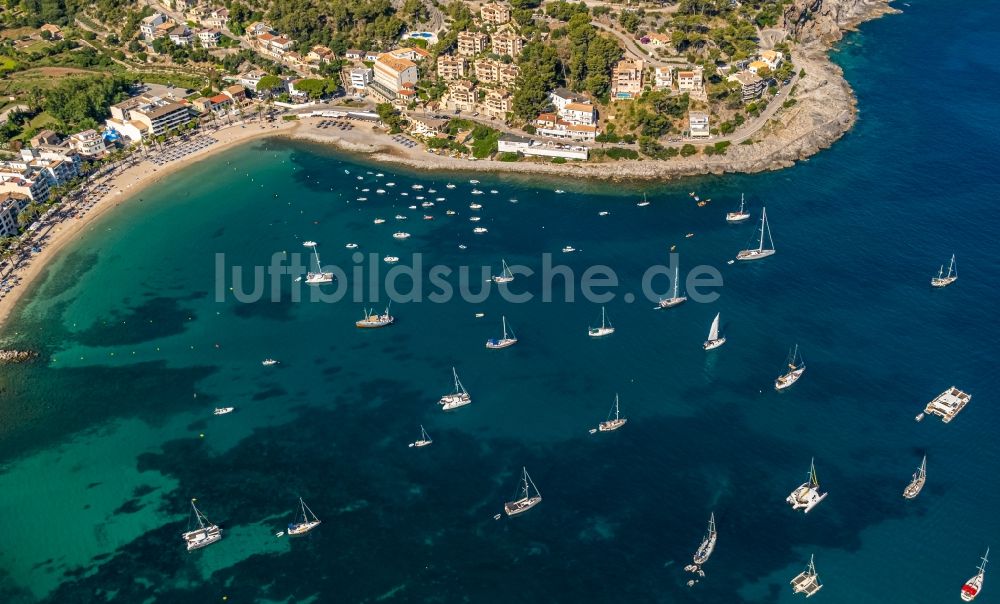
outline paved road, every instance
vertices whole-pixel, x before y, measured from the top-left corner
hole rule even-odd
[[[647,53],[636,40],[629,35],[605,23],[597,21],[592,21],[593,26],[614,36],[623,44],[627,52],[637,58],[641,59],[654,67],[661,67],[672,68],[687,64],[687,61],[681,57],[669,60],[659,59]]]
[[[0,114],[0,124],[5,124],[8,120],[10,114],[17,111],[24,112],[29,111],[29,107],[25,105],[15,105],[8,108],[1,113]]]

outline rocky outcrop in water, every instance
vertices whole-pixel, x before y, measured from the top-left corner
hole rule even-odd
[[[34,359],[38,356],[38,352],[31,351],[9,350],[4,349],[0,351],[0,365],[5,364],[16,364],[26,362]]]
[[[890,0],[795,0],[785,9],[783,27],[802,43],[817,42],[830,44],[842,38],[844,31],[852,29],[861,22],[895,11],[889,4]]]

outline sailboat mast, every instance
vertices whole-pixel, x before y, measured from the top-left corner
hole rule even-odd
[[[320,258],[318,254],[317,246],[313,245],[312,247],[314,254],[317,266],[317,272],[322,272]]]
[[[616,392],[615,405],[615,419],[618,420],[620,416],[619,407],[619,396]]]
[[[744,210],[745,196],[742,192],[741,195],[741,202],[739,214],[743,214]]]
[[[816,475],[814,463],[814,457],[811,461],[810,476],[810,482],[813,487],[819,487],[818,479]]]
[[[203,522],[201,513],[195,505],[195,501],[196,500],[192,499],[191,504],[196,516],[196,519],[198,523],[200,528],[205,528],[204,522]]]
[[[763,243],[764,231],[766,224],[766,208],[762,208],[762,218],[760,230],[760,236],[758,250],[759,251],[763,250]]]
[[[672,298],[677,298],[679,291],[679,266],[675,267],[674,289]]]

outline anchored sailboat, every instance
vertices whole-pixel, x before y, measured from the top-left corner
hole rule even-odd
[[[715,521],[713,512],[710,517],[707,533],[693,557],[693,560],[696,565],[702,565],[707,561],[713,552],[716,544],[717,536]]]
[[[923,488],[926,481],[926,465],[927,457],[924,455],[922,462],[917,471],[913,474],[913,478],[909,484],[904,490],[903,494],[904,498],[911,499],[915,498]]]
[[[602,319],[600,327],[592,327],[588,328],[588,335],[591,337],[603,337],[614,333],[615,329],[607,319],[605,309],[602,305]]]
[[[496,275],[491,278],[496,283],[506,283],[510,282],[514,280],[514,276],[506,262],[505,259],[502,259],[502,265],[503,269],[500,275]]]
[[[726,341],[725,335],[720,337],[719,330],[720,317],[721,313],[718,312],[711,325],[708,339],[703,344],[704,351],[711,350],[722,346]]]
[[[964,584],[961,591],[961,598],[963,601],[970,602],[974,600],[981,590],[984,581],[985,567],[988,561],[989,547],[983,557],[981,558],[982,562],[978,569],[978,573]]]
[[[432,444],[432,440],[422,425],[420,427],[421,431],[421,435],[420,439],[408,445],[410,447],[424,447]]]
[[[955,255],[953,254],[951,258],[947,274],[945,276],[943,265],[940,267],[938,275],[932,278],[931,282],[931,286],[941,288],[946,287],[954,282],[958,279]]]
[[[786,499],[794,510],[804,509],[804,513],[808,513],[829,494],[818,491],[820,487],[815,469],[814,460],[812,460],[809,475],[808,481],[795,489]]]
[[[688,297],[679,295],[679,266],[677,266],[675,270],[674,284],[672,296],[668,298],[660,298],[657,308],[665,309],[674,307],[679,305],[686,301]]]
[[[516,494],[521,496],[518,499],[504,504],[504,511],[509,516],[514,516],[527,511],[542,501],[540,493],[528,474],[524,467],[521,483]]]
[[[305,534],[320,524],[321,522],[304,502],[300,496],[300,503],[302,515],[302,521],[288,524],[287,529],[287,534],[291,536]]]
[[[775,252],[773,240],[766,217],[766,208],[763,208],[759,238],[759,243],[757,248],[746,249],[739,251],[735,259],[745,261],[761,259],[774,254]],[[765,247],[765,231],[766,233],[766,239],[769,243],[769,247]]]
[[[195,519],[198,524],[199,528],[183,533],[182,536],[186,543],[187,550],[190,551],[204,547],[222,539],[222,530],[216,525],[211,523],[207,518],[195,505],[196,499],[192,499],[191,504]]]
[[[741,200],[739,210],[732,212],[728,212],[726,216],[726,221],[729,223],[740,223],[750,218],[750,213],[745,211],[745,204],[744,195],[741,193]]]
[[[378,315],[374,313],[373,309],[365,310],[363,319],[356,322],[356,327],[361,328],[380,328],[385,327],[394,323],[394,317],[389,314],[389,308],[391,301],[382,314]]]
[[[446,411],[454,409],[471,403],[471,397],[460,381],[457,375],[457,372],[453,366],[454,388],[454,392],[441,397],[438,404],[442,405],[442,410]]]
[[[596,431],[604,432],[608,432],[616,430],[621,427],[627,422],[627,418],[622,418],[620,415],[619,397],[616,392],[613,408],[609,412],[607,420],[599,423],[599,425]],[[596,430],[591,430],[592,434]]]
[[[486,343],[486,348],[491,349],[502,349],[516,344],[518,340],[512,330],[508,330],[508,327],[506,323],[505,316],[502,317],[503,331],[503,335],[500,339],[492,338],[488,339]]]
[[[810,562],[805,571],[793,578],[790,582],[793,588],[793,593],[803,593],[807,598],[812,596],[822,588],[822,584],[819,583],[818,575],[815,568],[814,560],[814,556],[811,554]]]
[[[317,249],[317,243],[313,241],[307,241],[303,243],[303,245],[312,249],[315,257],[316,265],[316,272],[307,272],[306,281],[307,284],[318,284],[329,283],[333,281],[334,277],[333,272],[322,272],[322,267]]]
[[[796,344],[793,351],[790,351],[789,357],[786,361],[787,371],[779,376],[775,381],[775,389],[779,391],[787,388],[797,382],[804,372],[806,368],[804,361],[800,355],[798,345]]]

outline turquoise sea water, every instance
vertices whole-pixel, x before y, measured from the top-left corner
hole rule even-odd
[[[816,602],[953,602],[987,546],[1000,543],[996,398],[998,239],[997,64],[990,59],[1000,39],[993,7],[960,11],[932,2],[918,2],[849,36],[836,55],[859,96],[860,121],[848,136],[810,161],[779,173],[699,179],[655,188],[475,175],[429,175],[364,163],[322,148],[282,142],[258,143],[203,162],[96,224],[92,235],[58,260],[4,329],[10,343],[43,351],[38,364],[0,370],[0,601],[5,602],[467,602],[793,602],[788,582],[814,554],[824,587]],[[499,265],[499,258],[539,268],[546,251],[579,274],[592,263],[612,266],[623,282],[606,308],[618,331],[605,341],[591,341],[584,331],[600,318],[600,305],[586,302],[510,304],[494,296],[483,302],[393,304],[398,324],[384,331],[356,330],[361,303],[241,303],[215,300],[215,254],[224,253],[228,265],[266,265],[275,251],[301,252],[304,239],[318,240],[324,262],[353,268],[349,240],[367,254],[422,255],[425,264]],[[661,311],[622,299],[676,243],[683,268],[716,265],[725,279],[718,301]],[[753,265],[724,264],[753,236],[754,225],[727,226],[723,219],[742,191],[756,212],[766,202],[778,254]],[[221,542],[189,555],[181,541],[191,497],[226,533]],[[953,383],[975,396],[953,423],[912,419],[928,400]],[[517,519],[492,520],[515,489],[521,465],[527,466],[545,501]],[[807,516],[790,511],[783,498],[803,480],[812,456],[828,498]],[[719,543],[698,586],[687,588],[687,565],[713,510],[718,520]],[[809,369],[800,383],[781,395],[770,387],[790,345],[799,342]],[[291,520],[301,495],[324,523],[304,538],[273,537]],[[453,365],[472,394],[473,405],[445,415],[434,402],[450,388]],[[604,418],[617,391],[629,423],[617,433],[590,436],[587,431]],[[945,291],[931,291],[928,278],[954,251],[962,278]],[[504,313],[521,341],[506,351],[485,351],[483,341],[496,336]],[[714,313],[721,312],[728,344],[707,355],[700,347]],[[914,502],[900,494],[925,452],[929,484]],[[478,201],[488,234],[473,235],[469,202]],[[429,210],[407,210],[417,195],[448,198]],[[435,440],[428,449],[409,449],[422,423]],[[515,290],[539,291],[538,275],[515,280]],[[699,209],[686,194],[693,189],[714,201]],[[998,598],[989,575],[980,601]],[[468,178],[479,178],[484,195],[472,196]],[[212,408],[228,404],[237,412],[214,418]],[[395,229],[413,233],[409,241],[392,240]],[[282,360],[277,368],[260,367],[268,355]],[[416,181],[439,192],[410,190]],[[644,191],[653,204],[635,207]]]

